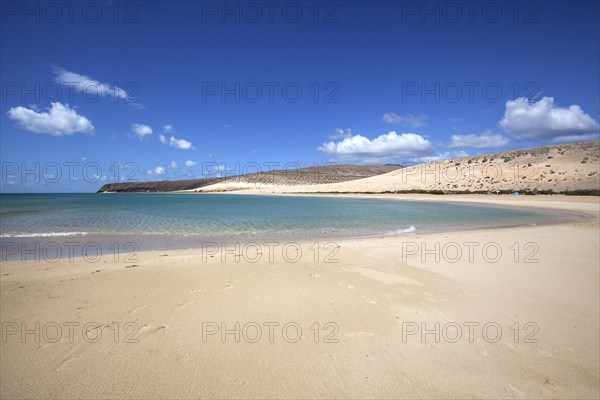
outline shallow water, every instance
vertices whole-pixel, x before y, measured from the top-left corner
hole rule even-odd
[[[143,244],[141,248],[156,249],[195,247],[204,242],[211,241],[301,240],[306,239],[401,235],[431,232],[548,224],[566,221],[576,216],[549,210],[482,205],[480,204],[321,197],[268,196],[213,194],[136,194],[0,194],[0,242],[47,243],[52,240],[94,240],[106,246],[118,240],[120,244],[132,241]]]

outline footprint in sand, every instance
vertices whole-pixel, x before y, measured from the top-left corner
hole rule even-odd
[[[194,303],[194,300],[190,300],[190,301],[180,304],[179,308],[180,307],[182,309],[186,308],[189,304],[190,305]]]
[[[154,328],[150,325],[143,325],[138,331],[141,336],[152,336],[161,332],[165,333],[168,328],[168,325],[161,325],[157,327]]]
[[[546,378],[544,384],[543,389],[550,389],[553,391],[557,391],[557,385],[554,381],[549,378]]]
[[[144,305],[140,306],[128,312],[128,314],[132,314],[136,313],[136,312],[141,310],[147,308],[147,305]]]
[[[377,300],[376,298],[374,299],[369,298],[363,295],[361,295],[361,300],[362,298],[364,303],[365,302],[369,304],[377,304]]]
[[[511,398],[525,398],[526,396],[526,394],[525,393],[510,385],[504,385],[505,389]]]
[[[536,352],[549,358],[554,358],[552,353],[551,355],[551,353],[544,350],[538,349],[537,348]]]
[[[190,293],[196,293],[204,291],[204,288],[199,288],[197,289],[192,289],[191,288]]]

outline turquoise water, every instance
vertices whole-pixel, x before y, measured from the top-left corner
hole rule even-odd
[[[380,235],[397,235],[425,232],[532,225],[558,222],[566,216],[549,211],[451,203],[317,197],[287,197],[214,194],[204,195],[158,194],[1,194],[0,199],[0,238],[44,238],[90,235],[96,237],[135,237],[252,240],[273,238],[356,237]]]

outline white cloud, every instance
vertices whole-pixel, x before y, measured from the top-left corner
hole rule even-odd
[[[172,147],[180,149],[185,150],[195,149],[192,144],[192,143],[183,139],[178,139],[173,136],[172,136],[168,139],[163,134],[159,135],[159,139],[162,143],[170,145]]]
[[[191,160],[187,160],[186,162],[185,160],[185,166],[188,167],[192,167],[196,165],[196,162],[195,162]]]
[[[170,165],[169,163],[169,168],[173,169],[177,169],[178,168],[178,164],[174,161],[171,161]]]
[[[164,133],[169,133],[174,131],[172,125],[168,124],[167,124],[162,127]]]
[[[409,114],[399,115],[395,113],[384,113],[382,118],[383,122],[390,124],[403,126],[412,128],[416,128],[421,127],[426,125],[428,118],[426,115],[420,115],[416,116]]]
[[[136,99],[128,95],[127,91],[119,87],[100,82],[88,76],[65,70],[64,68],[53,66],[52,69],[55,75],[55,81],[60,84],[71,87],[80,92],[86,93],[87,98],[90,100],[94,100],[98,97],[112,97],[115,101],[120,100],[139,108],[143,108]]]
[[[157,166],[154,170],[148,170],[147,173],[148,175],[153,176],[158,176],[165,175],[167,172],[165,167],[161,166]]]
[[[379,160],[391,160],[400,158],[424,156],[433,154],[433,147],[430,141],[419,135],[414,133],[403,133],[399,135],[394,130],[386,134],[383,134],[372,140],[360,135],[355,135],[338,142],[332,142],[323,143],[317,150],[325,153],[339,159],[350,159],[361,160],[365,162],[373,162]]]
[[[134,123],[132,124],[131,125],[131,129],[134,135],[141,140],[145,138],[145,137],[150,135],[154,132],[150,126],[143,124]]]
[[[495,134],[487,129],[485,132],[480,135],[471,134],[461,135],[452,135],[450,139],[449,148],[467,148],[490,149],[506,147],[510,144],[509,139],[499,134]]]
[[[600,125],[577,105],[572,105],[567,108],[560,107],[554,104],[554,97],[544,97],[537,102],[531,102],[525,98],[519,98],[513,101],[507,101],[504,117],[499,124],[520,139],[528,140],[554,140],[561,138],[565,141],[576,141],[581,135],[594,134],[597,138],[600,131]]]
[[[28,131],[38,133],[47,133],[56,136],[70,135],[76,133],[82,133],[91,134],[95,130],[90,120],[83,116],[77,114],[75,110],[59,102],[53,102],[48,112],[38,112],[34,109],[29,109],[21,106],[10,108],[7,113],[9,118],[17,122],[20,127]]]

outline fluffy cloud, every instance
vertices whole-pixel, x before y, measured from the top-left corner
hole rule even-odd
[[[510,142],[507,138],[499,134],[495,134],[489,130],[480,135],[471,134],[463,135],[452,135],[448,147],[453,148],[468,148],[489,149],[500,148],[508,146]]]
[[[169,138],[168,138],[161,134],[160,136],[159,134],[159,139],[162,143],[170,145],[172,147],[180,149],[185,150],[195,149],[192,144],[192,143],[183,139],[178,139],[173,136]]]
[[[143,108],[136,99],[128,95],[127,91],[117,86],[114,86],[107,83],[100,82],[90,77],[66,70],[63,68],[53,66],[52,69],[55,76],[55,81],[60,84],[67,86],[72,87],[77,91],[85,93],[90,100],[95,100],[98,96],[103,97],[112,97],[115,102],[119,100],[139,108]]]
[[[151,127],[147,125],[135,123],[134,123],[132,124],[131,125],[131,129],[134,135],[141,140],[150,135],[154,132],[153,131]]]
[[[162,166],[158,166],[153,170],[148,170],[147,173],[148,175],[153,176],[158,176],[165,175],[167,172],[166,168]]]
[[[355,135],[344,139],[338,142],[332,142],[323,143],[317,150],[325,153],[339,159],[348,159],[361,160],[365,162],[374,162],[384,160],[392,160],[400,158],[406,158],[430,155],[434,153],[433,147],[430,141],[415,133],[407,133],[397,134],[394,130],[386,134],[383,134],[372,140],[360,135]]]
[[[174,131],[172,125],[168,124],[167,124],[162,127],[163,131],[163,132],[168,133],[172,132]]]
[[[169,168],[173,169],[177,169],[178,168],[178,164],[174,161],[171,161],[170,165],[169,163]]]
[[[196,162],[195,162],[191,160],[187,160],[186,162],[185,160],[185,166],[188,167],[192,167],[196,165]]]
[[[82,133],[91,134],[95,130],[90,120],[80,115],[72,108],[59,102],[53,102],[50,109],[46,112],[38,112],[34,109],[29,109],[21,106],[10,108],[7,113],[9,118],[17,122],[20,127],[28,131],[38,133],[47,133],[56,136],[70,135],[76,133]]]
[[[513,101],[506,102],[504,118],[498,123],[519,139],[528,140],[541,140],[552,141],[560,138],[563,142],[580,140],[582,136],[589,138],[599,137],[600,125],[577,105],[572,105],[567,108],[556,106],[552,97],[543,97],[539,102],[531,102],[525,98],[519,98]]]
[[[398,125],[412,128],[416,128],[420,127],[425,126],[428,119],[426,115],[415,116],[411,114],[399,115],[395,113],[384,113],[382,119],[382,121],[389,124]]]

